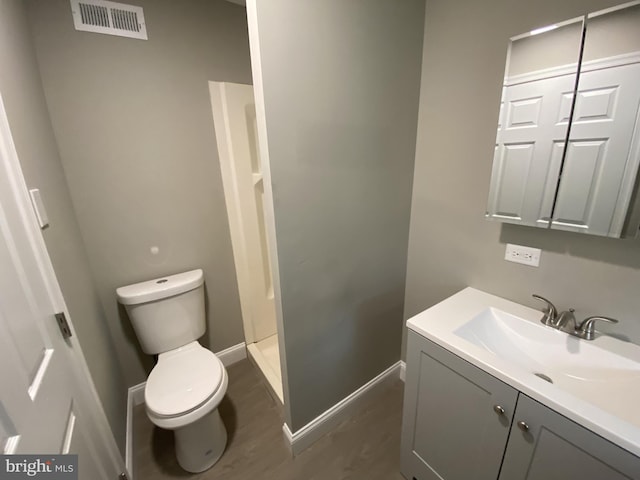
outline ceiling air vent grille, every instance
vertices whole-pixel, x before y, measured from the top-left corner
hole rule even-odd
[[[103,0],[70,0],[74,24],[77,30],[142,39],[148,39],[142,7],[129,5]]]

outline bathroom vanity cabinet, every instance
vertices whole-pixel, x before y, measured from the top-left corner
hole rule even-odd
[[[621,448],[534,400],[477,367],[411,330],[408,335],[406,379],[402,431],[401,472],[409,480],[553,480],[605,480],[640,479],[640,458]]]

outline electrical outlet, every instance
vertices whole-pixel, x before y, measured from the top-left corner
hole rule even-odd
[[[506,244],[505,260],[530,266],[538,267],[540,259],[541,253],[540,249],[517,245]]]

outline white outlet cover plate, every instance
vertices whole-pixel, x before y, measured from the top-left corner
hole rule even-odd
[[[505,260],[530,266],[537,267],[538,268],[541,254],[541,249],[511,244],[506,244]]]

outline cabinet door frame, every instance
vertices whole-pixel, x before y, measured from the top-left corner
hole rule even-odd
[[[587,62],[583,66],[576,91],[576,103],[571,120],[569,142],[565,145],[561,173],[559,177],[550,228],[616,238],[621,236],[630,204],[640,162],[640,90],[637,86],[637,81],[640,76],[640,52]],[[586,109],[586,116],[581,116]]]
[[[491,177],[486,217],[508,223],[544,228],[548,228],[553,209],[556,190],[565,152],[564,146],[570,126],[571,102],[577,76],[577,72],[566,72],[564,68],[548,72],[538,78],[534,76],[527,81],[505,81]]]
[[[414,332],[408,331],[407,363],[403,417],[401,460],[401,472],[407,479],[428,480],[462,480],[469,477],[478,480],[493,480],[498,477],[515,409],[518,391],[479,368]],[[436,444],[433,458],[443,463],[437,473],[438,465],[429,465],[430,458],[423,451],[418,453],[419,443]],[[469,408],[459,408],[461,398],[451,399],[451,393],[457,389],[469,393]],[[472,452],[460,453],[465,444],[478,447]],[[438,441],[433,443],[434,437],[442,438],[452,448],[448,450]],[[503,414],[497,414],[493,409],[497,404],[505,410]],[[436,423],[449,423],[446,429],[437,427]],[[456,432],[463,432],[464,441],[460,441]],[[450,459],[443,458],[448,452],[453,452]],[[448,466],[455,474],[443,471]],[[443,418],[454,421],[437,422]]]
[[[560,480],[603,480],[640,479],[640,459],[632,454],[520,392],[500,475],[499,480],[529,479]],[[529,429],[523,432],[517,424],[522,421],[526,423]],[[606,469],[607,474],[597,473],[598,468]],[[573,461],[577,458],[583,459],[583,462]],[[575,457],[567,455],[575,452]],[[616,472],[620,476],[612,477]]]

